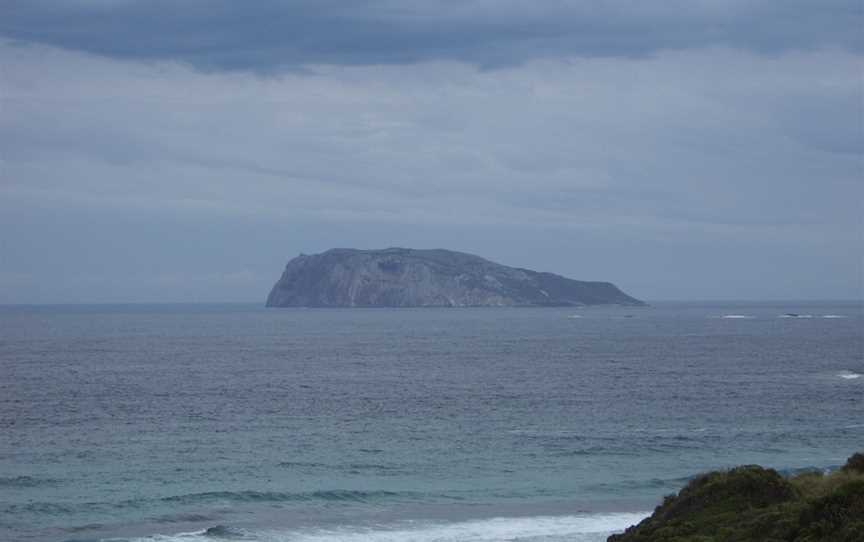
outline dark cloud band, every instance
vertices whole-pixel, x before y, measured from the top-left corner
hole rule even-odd
[[[457,60],[484,66],[510,65],[532,59],[574,56],[640,56],[662,50],[725,46],[767,53],[834,47],[864,51],[862,4],[857,0],[748,0],[635,2],[631,0],[528,2],[511,0],[455,2],[451,0],[259,0],[255,2],[220,0],[129,0],[103,1],[5,0],[0,18],[0,36],[19,42],[44,44],[124,59],[181,61],[206,70],[278,71],[308,64],[400,64],[431,60]]]

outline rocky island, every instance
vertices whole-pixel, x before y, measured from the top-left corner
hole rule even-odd
[[[474,255],[441,249],[425,250],[402,248],[389,248],[380,250],[334,249],[315,255],[301,255],[289,261],[281,277],[272,288],[265,304],[269,307],[471,307],[494,306],[534,307],[545,306],[577,306],[609,304],[642,307],[643,302],[627,295],[611,283],[574,280],[555,274],[505,266]]]

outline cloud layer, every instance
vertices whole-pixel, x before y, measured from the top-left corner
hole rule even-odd
[[[0,33],[8,38],[125,59],[181,61],[203,69],[221,69],[271,72],[313,64],[357,65],[414,63],[424,61],[459,61],[489,67],[510,65],[534,59],[608,56],[641,57],[662,51],[726,47],[771,54],[833,47],[860,52],[864,46],[861,3],[856,0],[667,0],[659,3],[630,0],[555,0],[539,3],[510,0],[353,0],[263,0],[243,4],[229,0],[68,0],[6,0],[0,22]]]

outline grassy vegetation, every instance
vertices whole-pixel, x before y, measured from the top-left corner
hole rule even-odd
[[[667,496],[650,517],[619,535],[610,536],[610,542],[864,542],[864,454],[859,453],[852,456],[843,468],[830,474],[808,473],[787,479],[774,470],[755,466],[745,466],[726,471],[708,473],[695,478],[676,495]]]

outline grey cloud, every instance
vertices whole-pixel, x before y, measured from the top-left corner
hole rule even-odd
[[[862,4],[856,0],[725,0],[642,2],[627,0],[526,2],[514,0],[478,0],[458,2],[451,0],[260,0],[252,3],[223,0],[139,0],[101,1],[5,0],[0,21],[0,35],[24,43],[38,43],[118,58],[184,62],[205,70],[241,70],[271,72],[317,64],[357,65],[410,63],[434,60],[457,60],[483,66],[511,65],[533,59],[575,56],[643,56],[660,51],[725,46],[767,53],[833,47],[859,51],[864,47]]]
[[[864,117],[861,113],[862,94],[848,94],[836,96],[831,100],[799,99],[783,105],[787,110],[781,113],[780,117],[785,129],[795,138],[804,144],[829,153],[846,154],[858,159],[864,154]]]
[[[159,66],[142,67],[79,55],[7,49],[0,58],[12,76],[5,95],[7,113],[0,121],[0,139],[6,149],[6,188],[18,195],[43,190],[77,200],[90,199],[127,205],[132,197],[143,207],[211,205],[232,212],[364,221],[444,223],[542,222],[578,225],[641,222],[644,235],[656,224],[686,235],[694,216],[719,216],[728,224],[810,223],[831,211],[836,221],[855,215],[847,184],[861,169],[856,154],[825,153],[824,145],[860,145],[861,132],[840,113],[860,94],[853,71],[858,59],[842,54],[789,55],[775,59],[725,51],[667,54],[647,60],[590,59],[577,62],[537,62],[487,73],[452,64],[334,69],[270,79],[179,70],[165,74]],[[820,117],[811,111],[835,111]]]

